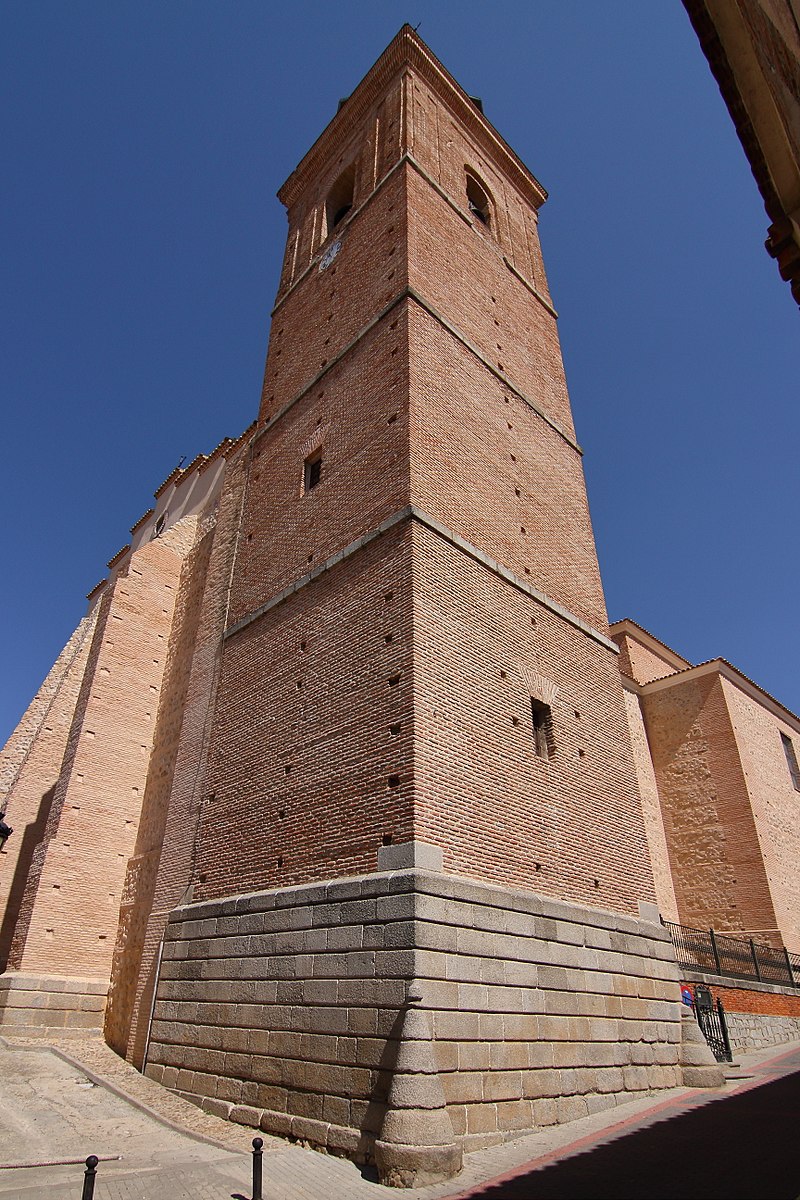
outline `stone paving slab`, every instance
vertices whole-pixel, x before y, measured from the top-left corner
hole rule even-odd
[[[209,1140],[218,1146],[241,1152],[250,1152],[253,1131],[211,1115],[145,1077],[118,1055],[98,1036],[79,1039],[52,1039],[46,1044],[59,1058],[85,1073],[88,1078],[117,1094],[160,1123],[201,1140]],[[285,1144],[282,1140],[264,1135],[264,1150],[279,1149]],[[43,1048],[41,1040],[24,1043],[14,1039],[13,1045],[31,1051]]]
[[[129,1170],[121,1174],[104,1172],[100,1167],[96,1177],[95,1200],[211,1200],[223,1200],[237,1193],[243,1197],[249,1197],[249,1182],[245,1171],[238,1175],[210,1164],[201,1169],[178,1168],[155,1171]],[[0,1172],[0,1196],[24,1200],[82,1200],[83,1170],[61,1168],[49,1172],[44,1170],[13,1173],[7,1181]]]
[[[246,1200],[250,1196],[252,1131],[211,1116],[140,1075],[96,1037],[47,1049],[40,1041],[25,1046],[0,1039],[0,1122],[3,1138],[0,1159],[7,1163],[69,1157],[84,1158],[87,1153],[122,1153],[122,1160],[99,1165],[94,1200]],[[566,1125],[550,1127],[466,1156],[463,1173],[446,1184],[403,1192],[409,1200],[436,1200],[467,1195],[489,1181],[539,1159],[575,1153],[588,1142],[624,1136],[624,1131],[653,1120],[665,1106],[728,1093],[758,1075],[761,1064],[790,1064],[798,1043],[740,1057],[722,1094],[676,1089],[647,1096]],[[384,1200],[391,1194],[364,1175],[358,1165],[273,1138],[264,1138],[264,1200]],[[84,1167],[77,1165],[9,1171],[0,1169],[0,1195],[27,1200],[80,1200]],[[7,1151],[24,1149],[27,1157]]]
[[[187,1137],[184,1131],[159,1121],[156,1130],[151,1114],[100,1084],[75,1062],[66,1060],[41,1045],[29,1050],[0,1048],[0,1123],[3,1129],[0,1144],[0,1165],[84,1158],[89,1154],[134,1156],[159,1166],[179,1150],[188,1161],[208,1161],[226,1147]]]

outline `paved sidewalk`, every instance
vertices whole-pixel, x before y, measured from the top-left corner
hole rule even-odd
[[[0,1041],[0,1125],[3,1131],[0,1171],[0,1198],[80,1200],[85,1156],[92,1152],[104,1158],[98,1167],[95,1200],[224,1200],[249,1197],[252,1131],[208,1115],[140,1075],[97,1039],[69,1040],[53,1047]],[[800,1044],[741,1058],[742,1068],[722,1093],[680,1089],[648,1096],[564,1126],[551,1127],[467,1156],[462,1174],[449,1184],[403,1192],[411,1200],[439,1200],[474,1197],[496,1200],[530,1196],[642,1198],[649,1192],[620,1190],[619,1164],[613,1166],[611,1192],[597,1191],[598,1168],[592,1164],[587,1191],[574,1190],[576,1180],[557,1179],[553,1171],[571,1169],[614,1147],[624,1169],[638,1156],[652,1176],[644,1134],[651,1129],[679,1129],[678,1149],[673,1135],[666,1153],[679,1161],[684,1137],[676,1118],[699,1109],[719,1110],[722,1131],[727,1120],[726,1099],[789,1079],[786,1103],[791,1107],[794,1086],[800,1094]],[[263,1167],[265,1200],[377,1200],[390,1194],[353,1163],[265,1136]],[[680,1187],[652,1195],[733,1199],[738,1193]],[[750,1191],[748,1197],[762,1195],[774,1200],[784,1193]],[[790,1200],[800,1193],[799,1181]]]

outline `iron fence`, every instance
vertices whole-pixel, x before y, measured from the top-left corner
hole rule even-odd
[[[724,976],[800,988],[800,955],[791,953],[785,948],[717,933],[713,929],[701,930],[690,928],[671,922],[664,922],[673,942],[679,964],[688,968]]]
[[[708,987],[698,983],[695,989],[695,1015],[706,1041],[718,1062],[732,1062],[733,1058],[722,999],[717,998],[715,1002]]]

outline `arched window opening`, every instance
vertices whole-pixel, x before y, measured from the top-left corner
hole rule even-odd
[[[329,233],[340,224],[351,210],[353,205],[355,177],[355,164],[351,164],[337,179],[328,196],[326,203],[327,233]]]
[[[487,192],[474,176],[467,174],[466,179],[466,193],[470,214],[478,220],[489,229],[491,225],[491,202]]]

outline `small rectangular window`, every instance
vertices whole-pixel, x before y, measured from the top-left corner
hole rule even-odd
[[[785,734],[781,732],[781,738],[789,772],[791,777],[794,789],[800,792],[800,769],[792,740]]]
[[[304,467],[304,491],[308,492],[312,490],[320,483],[322,475],[322,456],[320,452],[305,460]]]
[[[550,707],[542,702],[532,697],[531,701],[532,721],[534,739],[537,756],[544,759],[549,759],[552,751],[552,716]]]

